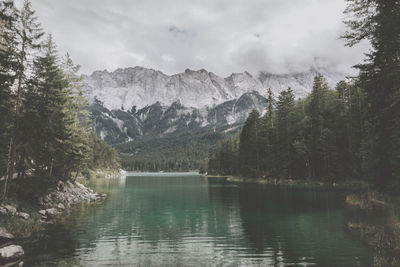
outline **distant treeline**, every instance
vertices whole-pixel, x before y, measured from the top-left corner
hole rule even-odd
[[[115,146],[120,153],[122,167],[126,170],[131,171],[189,171],[198,170],[203,163],[208,154],[209,149],[213,146],[220,140],[227,136],[231,136],[236,132],[228,133],[222,133],[224,127],[215,132],[209,127],[198,132],[184,133],[163,137],[153,137],[149,139],[141,139]]]
[[[28,175],[40,178],[35,180],[43,182],[42,188],[58,180],[67,180],[75,177],[89,168],[118,168],[117,156],[115,151],[96,136],[93,131],[91,122],[86,110],[86,102],[83,96],[81,77],[77,74],[79,67],[74,64],[68,54],[60,60],[51,35],[44,39],[44,34],[29,1],[25,1],[21,10],[17,9],[12,1],[0,1],[0,177],[4,177],[4,189],[3,193],[5,197],[11,180],[15,178],[18,189],[23,190]]]
[[[339,82],[334,90],[330,89],[321,74],[315,77],[311,94],[307,98],[295,100],[291,88],[284,91],[275,99],[270,90],[267,98],[268,106],[264,116],[260,116],[256,110],[250,114],[239,136],[235,139],[230,139],[220,142],[210,153],[206,170],[213,174],[235,174],[247,177],[267,177],[282,178],[328,180],[360,179],[375,183],[381,187],[391,187],[400,183],[400,7],[400,1],[368,1],[348,0],[347,13],[354,14],[354,19],[346,22],[349,29],[343,37],[347,40],[347,45],[352,46],[365,39],[370,41],[372,48],[364,63],[357,66],[360,71],[358,78]]]

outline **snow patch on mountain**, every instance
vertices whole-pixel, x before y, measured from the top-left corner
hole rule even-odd
[[[105,107],[110,110],[119,109],[129,109],[133,107],[140,109],[158,102],[163,107],[169,106],[176,102],[186,107],[199,109],[207,106],[211,108],[230,100],[237,99],[247,92],[255,91],[262,95],[266,95],[267,89],[271,88],[276,96],[283,90],[291,87],[296,97],[304,97],[311,91],[313,79],[317,73],[323,74],[332,88],[337,82],[345,78],[345,74],[325,68],[312,68],[308,71],[302,73],[280,74],[261,73],[256,77],[247,72],[241,73],[234,73],[224,78],[203,69],[197,71],[188,69],[181,73],[170,76],[156,70],[139,67],[119,69],[113,72],[103,71],[96,71],[89,76],[84,77],[86,85],[86,96],[91,104],[96,99],[104,103]]]

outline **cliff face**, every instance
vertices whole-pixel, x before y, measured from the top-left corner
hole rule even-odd
[[[85,77],[87,97],[90,104],[90,110],[96,123],[96,130],[100,137],[110,143],[118,143],[125,142],[137,137],[146,135],[161,136],[168,134],[190,131],[209,126],[213,127],[243,123],[252,109],[256,109],[262,113],[265,107],[265,96],[268,88],[271,88],[276,96],[283,90],[291,87],[296,97],[305,97],[311,90],[314,76],[318,73],[323,74],[332,88],[340,80],[345,78],[344,74],[329,71],[323,67],[319,70],[312,68],[307,72],[280,75],[261,73],[256,77],[247,72],[231,74],[229,77],[223,78],[203,69],[196,71],[187,69],[185,72],[169,76],[159,71],[138,67],[133,68],[119,69],[113,72],[101,71],[96,71],[91,75]]]
[[[325,68],[311,68],[308,72],[276,75],[278,74],[261,73],[256,77],[247,72],[241,73],[233,73],[229,77],[223,78],[203,69],[196,71],[187,69],[185,72],[169,76],[155,70],[139,67],[120,69],[113,72],[101,71],[95,71],[91,76],[85,76],[85,81],[87,85],[87,97],[90,103],[97,99],[104,103],[105,108],[111,109],[131,109],[134,105],[138,109],[160,102],[161,106],[169,106],[178,101],[185,107],[198,108],[210,107],[221,104],[227,101],[237,99],[246,93],[254,91],[264,96],[268,88],[272,89],[277,96],[281,91],[291,87],[297,97],[304,97],[311,89],[314,76],[319,72],[327,78],[329,84],[333,86],[340,80],[344,78],[346,74],[330,71]]]
[[[128,111],[119,109],[111,110],[107,109],[100,101],[95,101],[89,108],[95,121],[96,130],[99,136],[107,142],[113,144],[125,142],[141,136],[146,136],[161,137],[170,134],[176,134],[196,131],[204,127],[220,127],[244,122],[251,110],[256,109],[262,112],[265,107],[265,99],[257,92],[252,92],[246,93],[237,99],[231,100],[212,107],[196,108],[183,106],[179,101],[175,102],[168,106],[162,106],[160,102],[150,105],[138,110],[132,109]]]

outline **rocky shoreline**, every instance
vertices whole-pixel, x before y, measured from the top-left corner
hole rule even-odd
[[[245,178],[236,176],[228,175],[223,176],[221,175],[205,175],[205,177],[210,178],[219,178],[224,179],[228,182],[235,183],[260,184],[267,185],[271,185],[294,186],[307,186],[326,187],[349,188],[368,188],[368,184],[358,181],[337,182],[331,181],[306,180],[285,179],[279,178]]]
[[[43,197],[38,198],[37,202],[40,208],[29,213],[27,212],[18,211],[16,204],[10,203],[0,206],[0,216],[4,216],[7,218],[21,220],[22,223],[30,224],[34,224],[36,229],[42,229],[45,225],[53,222],[68,209],[78,204],[87,203],[96,203],[103,200],[107,197],[107,194],[100,194],[85,186],[78,182],[65,182],[59,181],[54,189],[49,192]],[[23,248],[12,243],[19,240],[15,236],[15,233],[3,227],[0,227],[0,265],[6,263],[10,266],[22,266],[23,262],[19,260],[24,254]]]

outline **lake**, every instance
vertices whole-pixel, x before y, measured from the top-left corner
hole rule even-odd
[[[327,266],[369,266],[372,262],[373,252],[347,229],[348,211],[345,204],[346,192],[325,188],[318,188],[229,183],[220,178],[207,178],[193,173],[179,174],[152,174],[133,174],[121,180],[99,180],[92,186],[98,191],[108,193],[108,199],[100,204],[88,205],[71,210],[58,224],[48,226],[46,230],[25,241],[23,245],[26,253],[25,263],[29,266],[126,266],[134,265],[149,266],[200,266],[289,265],[304,266],[308,265]]]

